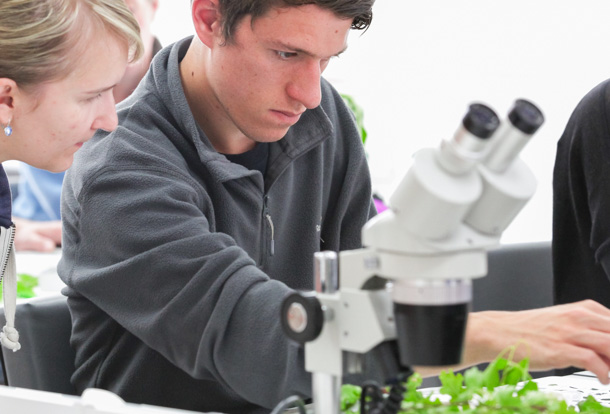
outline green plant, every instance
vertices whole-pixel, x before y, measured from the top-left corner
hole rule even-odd
[[[38,284],[38,277],[23,273],[17,275],[17,298],[30,298],[35,296],[34,289]],[[2,282],[0,282],[0,299],[2,299]]]
[[[518,362],[513,361],[515,346],[504,351],[482,371],[475,367],[469,369],[462,374],[449,371],[442,372],[439,378],[442,385],[437,392],[422,392],[419,388],[423,382],[421,376],[415,372],[405,383],[406,390],[399,414],[439,414],[458,413],[481,414],[558,414],[583,413],[610,414],[610,408],[604,406],[591,395],[574,407],[556,395],[540,391],[536,382],[532,381],[529,372],[529,359],[524,359]],[[361,389],[352,385],[343,385],[341,409],[344,414],[358,412]],[[503,357],[508,352],[508,358]]]
[[[360,107],[352,96],[345,94],[341,94],[341,96],[347,105],[353,112],[358,126],[361,134],[362,142],[364,145],[367,137],[367,132],[364,126],[363,120],[364,116],[363,109]]]

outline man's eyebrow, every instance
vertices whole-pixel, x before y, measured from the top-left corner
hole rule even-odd
[[[278,41],[276,42],[272,42],[272,46],[280,50],[285,51],[289,51],[304,54],[311,57],[316,57],[315,53],[296,47],[292,46],[289,44]],[[338,57],[347,50],[348,46],[346,44],[342,50],[331,56]]]

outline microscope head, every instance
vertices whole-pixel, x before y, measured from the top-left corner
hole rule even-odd
[[[384,276],[392,280],[392,296],[397,335],[402,364],[406,366],[446,366],[460,363],[466,326],[472,295],[472,279],[487,274],[487,248],[498,243],[501,233],[535,192],[535,180],[530,171],[517,157],[522,148],[541,125],[544,119],[538,107],[520,98],[509,113],[507,121],[502,123],[492,109],[482,104],[471,104],[453,138],[443,141],[439,148],[426,150],[415,155],[411,169],[390,199],[391,222],[375,241],[395,257],[402,257],[403,269],[396,265]],[[394,238],[397,233],[403,233],[400,240]],[[384,237],[392,241],[383,243]]]
[[[424,244],[429,240],[442,240],[451,237],[461,223],[468,210],[483,191],[475,167],[483,159],[488,142],[500,125],[500,120],[492,109],[482,104],[471,104],[453,138],[443,141],[440,147],[428,155],[422,153],[412,167],[411,184],[400,187],[396,191],[407,190],[409,194],[392,196],[392,204],[400,212],[398,220],[405,219],[405,229],[412,234],[414,239]],[[394,312],[401,362],[405,366],[421,365],[426,366],[453,365],[461,361],[465,330],[472,293],[471,279],[454,276],[462,270],[448,268],[446,277],[430,277],[432,271],[422,270],[421,274],[393,280],[393,290]],[[429,262],[428,266],[434,267],[443,266],[446,257],[459,257],[461,253],[455,254],[450,246],[448,250],[421,256],[421,260]],[[426,204],[420,208],[414,208],[415,199]],[[422,171],[428,172],[424,178]]]

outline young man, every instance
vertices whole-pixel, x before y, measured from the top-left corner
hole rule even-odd
[[[340,0],[319,2],[254,0],[193,0],[192,11],[196,35],[158,53],[144,82],[119,108],[120,127],[111,134],[98,134],[83,150],[67,176],[63,192],[64,248],[58,272],[66,284],[74,325],[72,342],[77,352],[74,382],[77,388],[96,387],[112,390],[129,401],[204,411],[232,413],[267,412],[289,394],[311,395],[310,376],[304,371],[303,350],[287,339],[280,327],[280,304],[293,289],[312,289],[313,253],[322,250],[346,250],[360,247],[360,229],[374,213],[369,172],[355,121],[339,95],[320,75],[331,59],[346,50],[349,28],[366,28],[371,21],[373,0]],[[468,326],[465,363],[472,364],[492,359],[505,347],[525,338],[530,345],[534,367],[542,369],[576,363],[603,376],[609,372],[603,358],[610,359],[610,334],[601,334],[591,346],[589,332],[603,321],[610,329],[610,312],[595,303],[518,313],[490,312],[472,316]],[[584,337],[572,340],[575,331]]]
[[[262,2],[195,0],[192,7],[196,36],[164,49],[154,58],[150,73],[130,98],[119,105],[121,127],[117,134],[99,134],[65,179],[62,212],[64,221],[63,258],[58,271],[69,287],[69,303],[74,316],[73,342],[77,352],[75,383],[80,391],[87,387],[108,388],[130,401],[198,410],[247,413],[271,408],[289,394],[310,394],[310,378],[304,372],[302,351],[286,339],[279,324],[280,301],[293,289],[312,289],[313,253],[322,249],[340,250],[360,247],[360,229],[374,212],[369,174],[361,140],[354,119],[338,94],[320,76],[331,59],[346,50],[350,26],[364,27],[370,21],[372,1],[336,0],[323,8],[314,4],[276,8]]]

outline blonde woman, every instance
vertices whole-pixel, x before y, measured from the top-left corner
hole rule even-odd
[[[74,153],[100,129],[111,131],[117,126],[113,88],[121,79],[129,62],[137,60],[143,51],[137,22],[123,0],[1,0],[0,5],[0,139],[0,161],[19,160],[36,167],[55,172],[65,171],[72,163]],[[6,324],[0,336],[1,344],[14,351],[20,348],[18,333],[14,326],[16,287],[13,246],[14,226],[11,221],[11,198],[9,184],[4,170],[0,166],[0,277],[3,281],[4,305]]]
[[[15,240],[14,245],[17,252],[27,250],[46,252],[51,252],[61,245],[61,228],[60,199],[64,173],[54,173],[24,164],[19,165],[19,184],[17,194],[13,194],[13,221],[16,225]],[[153,34],[151,28],[158,6],[158,0],[124,0],[138,22],[144,49],[143,57],[128,66],[123,77],[113,90],[114,97],[117,104],[129,96],[137,86],[147,71],[154,55],[162,48],[161,44]]]

